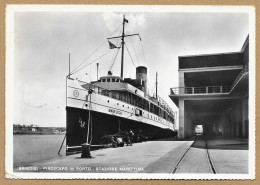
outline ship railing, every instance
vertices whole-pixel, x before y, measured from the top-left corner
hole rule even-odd
[[[148,105],[146,105],[143,101],[139,101],[133,98],[132,98],[126,94],[112,91],[96,86],[90,83],[88,88],[90,88],[94,91],[92,92],[98,94],[105,96],[130,104],[137,107],[148,111],[158,116],[160,116],[159,114],[159,110],[157,113],[155,109],[149,109]],[[170,109],[168,105],[164,102],[164,112],[165,110],[168,114],[170,111]],[[169,119],[165,117],[161,117],[169,121]]]
[[[159,107],[160,107],[164,110],[170,114],[173,114],[173,112],[169,105],[165,102],[167,101],[164,101],[161,97],[157,95],[157,100],[156,98],[156,94],[153,94],[153,96],[149,98],[152,100],[154,100],[151,98],[153,98],[158,102],[153,102],[156,103],[157,103]]]
[[[179,87],[171,88],[170,93],[171,95],[188,94],[216,94],[229,93],[231,88],[229,87],[231,86],[202,86],[200,87]]]
[[[94,90],[93,91],[94,93],[109,97],[114,99],[119,100],[123,102],[125,102],[138,107],[141,108],[145,109],[146,108],[144,104],[140,101],[135,100],[135,99],[128,96],[126,94],[112,91],[96,86],[95,86],[91,84],[90,87],[90,88]]]

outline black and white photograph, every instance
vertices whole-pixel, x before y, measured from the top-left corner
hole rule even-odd
[[[255,179],[255,8],[248,6],[153,6],[49,5],[8,5],[6,10],[6,170],[6,178],[25,179]]]

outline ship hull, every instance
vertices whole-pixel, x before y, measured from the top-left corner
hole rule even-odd
[[[92,125],[89,126],[89,134],[90,136],[88,142],[94,145],[101,145],[110,143],[110,138],[103,136],[116,134],[119,130],[122,131],[128,131],[132,129],[136,136],[139,130],[142,130],[143,136],[146,136],[149,140],[170,137],[172,137],[174,134],[173,130],[160,128],[154,126],[146,123],[112,115],[90,110],[83,109],[72,107],[66,107],[67,117],[66,147],[67,145],[66,153],[67,155],[81,150],[81,145],[87,142],[88,128],[89,114],[91,119]]]

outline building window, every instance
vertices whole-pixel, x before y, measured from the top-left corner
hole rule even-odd
[[[106,79],[102,79],[102,82],[106,82]]]
[[[112,78],[112,82],[115,82],[115,80],[116,79]]]
[[[110,79],[107,79],[107,82],[110,82]]]

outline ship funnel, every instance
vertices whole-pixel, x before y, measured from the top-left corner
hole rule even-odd
[[[147,85],[147,68],[143,66],[138,66],[136,69],[136,80],[139,82],[141,82],[139,87],[138,88],[144,92],[146,97]]]

